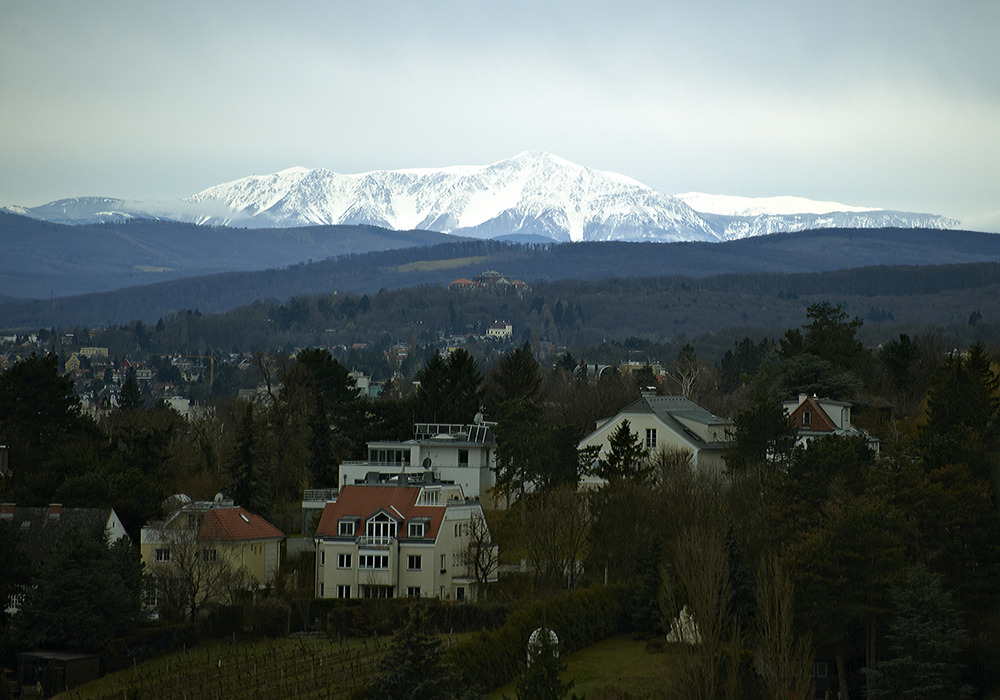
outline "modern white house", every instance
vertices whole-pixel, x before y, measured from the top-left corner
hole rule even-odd
[[[419,423],[415,425],[413,439],[401,441],[374,441],[368,443],[368,460],[346,461],[340,464],[340,488],[356,484],[385,482],[402,475],[423,477],[427,472],[438,481],[451,482],[460,487],[464,496],[485,500],[492,505],[494,497],[492,490],[495,485],[496,441],[492,430],[496,423],[481,420],[472,424]]]
[[[600,447],[598,459],[606,456],[611,436],[624,420],[628,421],[631,431],[638,437],[650,455],[660,450],[678,450],[690,453],[694,467],[699,470],[722,471],[725,467],[723,455],[728,444],[728,434],[732,427],[731,421],[718,417],[684,396],[666,396],[644,395],[640,399],[625,407],[615,416],[598,421],[595,430],[581,440],[578,448]]]
[[[427,476],[403,476],[389,482],[343,486],[336,501],[326,504],[314,538],[316,549],[315,595],[320,598],[356,598],[435,597],[445,600],[474,600],[481,587],[497,581],[495,567],[478,576],[472,564],[470,543],[484,547],[490,561],[496,562],[496,548],[490,543],[482,507],[478,500],[465,499],[459,486],[439,482]]]

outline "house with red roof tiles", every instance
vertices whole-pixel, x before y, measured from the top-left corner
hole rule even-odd
[[[355,598],[435,597],[444,600],[474,600],[482,588],[496,581],[496,548],[491,541],[480,501],[465,499],[459,486],[425,478],[408,478],[404,476],[394,482],[342,486],[335,502],[326,503],[315,535],[316,553],[316,596],[322,598]],[[492,564],[486,567],[476,566],[483,553]]]
[[[251,513],[219,495],[215,500],[194,502],[185,496],[178,496],[175,510],[164,520],[148,522],[141,530],[140,549],[146,569],[151,575],[151,586],[147,593],[147,606],[156,607],[165,600],[172,605],[185,605],[190,609],[216,602],[234,585],[251,589],[263,586],[273,581],[279,570],[281,544],[284,538],[283,533],[261,516]]]
[[[795,399],[783,402],[783,407],[791,422],[798,430],[797,444],[805,448],[812,440],[829,435],[836,435],[849,437],[856,436],[864,437],[869,447],[878,455],[880,442],[863,430],[851,425],[851,403],[801,394]]]

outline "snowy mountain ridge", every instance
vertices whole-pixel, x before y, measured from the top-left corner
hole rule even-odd
[[[836,227],[869,228],[893,227],[956,228],[959,222],[935,215],[905,213],[789,197],[752,198],[689,192],[674,196],[663,194],[624,175],[587,168],[545,152],[527,152],[489,165],[383,170],[347,175],[320,168],[293,167],[272,174],[251,176],[210,187],[179,202],[141,203],[95,197],[64,200],[33,208],[10,208],[6,210],[60,223],[107,223],[141,217],[250,228],[281,228],[322,225],[371,225],[399,231],[418,229],[479,238],[528,234],[560,241],[719,241],[777,232]]]

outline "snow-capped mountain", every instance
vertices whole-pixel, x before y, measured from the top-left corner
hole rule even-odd
[[[487,166],[375,171],[356,175],[341,175],[327,170],[294,168],[271,175],[250,177],[209,188],[189,198],[190,202],[225,206],[229,211],[224,218],[207,216],[203,222],[258,227],[328,224],[369,224],[397,230],[422,229],[482,238],[513,234],[535,234],[562,241],[609,240],[714,241],[719,239],[706,222],[682,201],[656,191],[622,175],[585,168],[546,153],[528,152]]]
[[[668,196],[621,174],[589,169],[544,152],[526,152],[490,165],[377,171],[345,176],[325,169],[292,168],[268,175],[246,177],[209,188],[177,203],[141,203],[93,197],[64,200],[33,208],[9,208],[5,210],[61,223],[119,222],[131,217],[165,219],[250,228],[279,228],[332,224],[363,224],[398,230],[418,229],[481,238],[531,234],[559,241],[719,241],[778,232],[833,227],[956,228],[959,222],[935,215],[907,213],[813,201],[795,197],[751,198],[695,193]]]
[[[847,205],[836,202],[812,200],[800,197],[786,196],[755,198],[690,192],[676,195],[699,213],[711,226],[722,240],[732,240],[774,233],[829,228],[922,228],[945,229],[957,228],[961,222],[938,215],[905,212]]]

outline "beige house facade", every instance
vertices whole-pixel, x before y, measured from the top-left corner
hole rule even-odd
[[[316,556],[315,594],[320,598],[371,598],[432,597],[444,600],[474,600],[482,586],[496,582],[495,570],[477,578],[469,562],[470,540],[477,538],[488,547],[495,562],[495,547],[490,543],[482,507],[478,500],[465,499],[458,485],[403,478],[389,484],[352,485],[341,488],[336,501],[326,505],[315,536]]]

